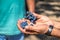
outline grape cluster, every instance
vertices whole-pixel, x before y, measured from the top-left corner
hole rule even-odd
[[[24,30],[25,26],[29,25],[28,24],[26,20],[25,22],[23,22],[22,21],[21,26]]]
[[[27,12],[26,19],[30,20],[30,22],[34,24],[36,20],[36,18],[31,12]],[[24,27],[28,25],[27,21],[26,20],[25,22],[22,22],[21,25],[22,28],[26,28]]]
[[[35,23],[36,19],[37,19],[31,12],[27,12],[27,14],[26,18],[29,20],[33,23]]]

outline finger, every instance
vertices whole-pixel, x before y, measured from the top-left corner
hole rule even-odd
[[[27,22],[29,26],[31,22],[29,21],[31,20],[26,19],[23,19],[23,21],[27,21]]]
[[[27,21],[27,22],[29,26],[31,22],[27,19],[24,19]]]
[[[24,18],[23,20],[19,19],[21,20],[18,20],[17,27],[18,25],[18,28],[22,33],[24,30],[20,25],[24,20],[25,22]]]
[[[25,29],[28,30],[34,31],[38,30],[38,27],[34,26],[26,26]]]
[[[18,20],[18,25],[17,23],[18,28],[21,32],[25,33],[25,31],[20,25],[22,22],[27,21],[28,25],[30,24],[30,21],[26,19],[21,19],[23,20]]]
[[[33,15],[40,19],[40,18],[47,19],[49,17],[41,15],[40,15],[36,13],[33,13]]]
[[[18,21],[18,23],[19,25],[22,21],[20,18]]]
[[[26,34],[40,34],[38,32],[30,31],[26,31],[26,30],[25,28],[23,33]]]
[[[36,20],[36,24],[39,23],[39,24],[42,23],[50,25],[53,25],[52,21],[49,19],[47,20],[43,18],[44,19],[39,18],[41,19]]]
[[[18,29],[22,32],[26,34],[39,34],[36,32],[28,32],[19,25],[24,21],[26,20],[24,18],[23,20],[19,20],[17,26],[18,24]]]
[[[18,29],[22,32],[25,30],[18,24],[17,23]]]

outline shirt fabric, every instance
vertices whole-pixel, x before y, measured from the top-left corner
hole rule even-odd
[[[25,8],[25,0],[0,0],[0,34],[11,35],[15,35],[21,33],[19,29],[18,31],[17,22],[18,20],[24,18],[26,13]]]

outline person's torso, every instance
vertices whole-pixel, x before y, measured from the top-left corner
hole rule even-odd
[[[17,21],[20,19],[24,18],[25,12],[25,0],[0,0],[0,34],[4,34],[9,35],[19,34],[20,32],[18,29],[17,25]]]

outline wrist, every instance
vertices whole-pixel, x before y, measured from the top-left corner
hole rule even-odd
[[[60,37],[60,30],[55,28],[54,27],[51,33],[52,36]]]
[[[54,26],[53,25],[49,25],[48,31],[44,34],[49,35],[51,35],[51,33],[53,29]]]
[[[46,26],[44,33],[44,34],[47,33],[47,32],[49,28],[49,26]]]
[[[35,13],[34,11],[30,11],[28,12]]]
[[[55,33],[56,29],[54,27],[53,30],[52,29],[51,35],[55,35]]]
[[[35,13],[35,11],[30,11],[30,10],[27,12]]]

